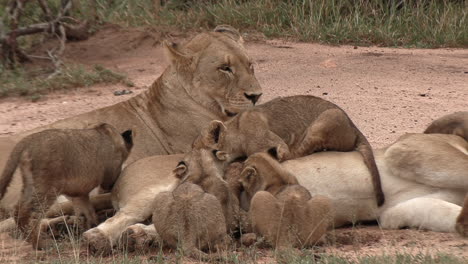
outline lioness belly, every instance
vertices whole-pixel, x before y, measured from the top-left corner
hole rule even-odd
[[[115,184],[112,193],[112,201],[116,209],[123,208],[133,201],[137,202],[141,207],[148,206],[150,207],[155,195],[163,191],[169,191],[174,187],[177,182],[177,178],[174,177],[172,172],[179,161],[183,158],[183,154],[177,155],[163,155],[144,158],[133,163],[126,167]]]

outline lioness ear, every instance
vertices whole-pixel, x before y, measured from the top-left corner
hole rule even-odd
[[[225,131],[226,131],[226,127],[223,123],[223,122],[216,120],[212,120],[214,121],[211,121],[207,129],[206,128],[203,132],[204,143],[208,146],[212,146],[218,144],[224,135]]]
[[[241,35],[238,30],[233,27],[229,25],[218,25],[214,30],[214,32],[217,32],[222,33],[226,35],[237,42],[238,42],[241,44],[245,43]]]
[[[187,55],[182,53],[179,49],[177,44],[166,41],[164,41],[163,44],[166,56],[171,64],[177,66],[184,65],[188,65],[191,63],[192,59],[191,57]]]
[[[213,153],[216,158],[221,161],[226,161],[228,158],[228,153],[223,151],[215,150],[213,150]]]
[[[187,170],[187,167],[184,161],[180,161],[182,162],[179,162],[175,169],[174,168],[173,172],[178,179],[182,179],[184,175]]]

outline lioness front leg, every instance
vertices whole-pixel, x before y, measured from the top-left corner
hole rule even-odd
[[[468,237],[468,193],[465,197],[464,204],[462,210],[460,214],[457,218],[456,227],[457,232],[463,236],[466,237]]]
[[[151,216],[151,212],[145,212],[147,210],[140,210],[144,212],[142,212],[138,211],[139,207],[134,209],[134,211],[128,211],[126,206],[119,211],[112,217],[107,220],[96,227],[89,230],[83,233],[83,237],[90,250],[94,254],[99,254],[106,255],[111,253],[114,246],[117,242],[121,236],[122,232],[129,226],[146,220]]]

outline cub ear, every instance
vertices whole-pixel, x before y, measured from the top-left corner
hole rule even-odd
[[[124,131],[121,135],[123,138],[127,146],[133,146],[133,137],[132,133],[133,133],[131,129]]]
[[[203,142],[205,145],[205,147],[211,147],[219,143],[223,137],[226,130],[227,129],[223,122],[216,120],[214,120],[210,122],[209,126],[202,131],[202,134]]]
[[[253,167],[249,166],[245,168],[244,169],[241,173],[241,176],[239,180],[241,183],[241,184],[245,186],[249,184],[252,180],[254,178],[257,176],[257,170]]]
[[[289,152],[289,148],[287,146],[283,145],[278,145],[278,146],[270,148],[267,151],[268,154],[275,159],[280,162],[287,160],[290,154]]]
[[[227,152],[217,150],[213,150],[213,153],[216,158],[221,161],[225,161],[227,160],[229,156]]]
[[[184,175],[187,170],[187,167],[185,162],[184,161],[180,161],[176,167],[173,171],[173,172],[178,179],[182,179]]]
[[[191,56],[185,54],[181,52],[177,44],[172,42],[167,41],[163,41],[163,45],[166,56],[171,64],[177,66],[184,65],[188,65],[190,64],[192,60]]]
[[[241,44],[245,43],[241,35],[238,30],[233,27],[229,25],[218,25],[214,30],[214,32],[217,32],[222,33],[226,35],[235,41]]]

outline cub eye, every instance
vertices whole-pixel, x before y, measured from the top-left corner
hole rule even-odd
[[[223,65],[218,68],[218,69],[225,72],[232,73],[232,69],[228,66],[230,65]]]

